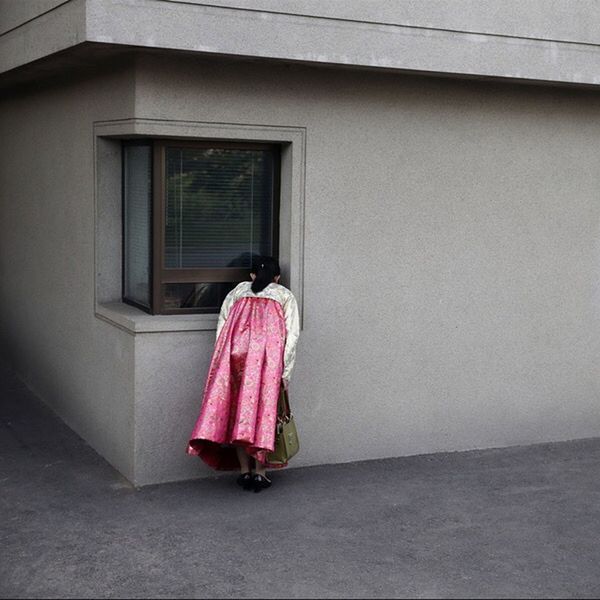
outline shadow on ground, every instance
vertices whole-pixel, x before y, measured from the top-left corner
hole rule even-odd
[[[236,487],[232,476],[135,489],[55,416],[5,367],[1,372],[0,443],[1,522],[0,597],[7,598],[321,598],[598,597],[600,593],[600,439],[475,452],[443,454],[274,472],[274,487],[260,494],[247,493]]]

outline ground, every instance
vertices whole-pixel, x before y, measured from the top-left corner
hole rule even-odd
[[[234,475],[135,489],[56,417],[4,366],[1,371],[0,444],[0,598],[493,598],[596,598],[600,596],[600,439],[511,448],[431,455],[273,472],[274,487],[257,495],[235,487]]]

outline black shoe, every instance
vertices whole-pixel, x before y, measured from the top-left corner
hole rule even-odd
[[[253,483],[254,493],[258,493],[264,489],[266,489],[270,487],[272,483],[266,476],[258,475],[260,474],[255,474],[253,478]]]
[[[241,486],[244,490],[249,491],[253,489],[253,478],[252,473],[248,472],[242,474],[238,476],[237,480],[237,484]]]

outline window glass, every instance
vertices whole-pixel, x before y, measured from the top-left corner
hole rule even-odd
[[[204,312],[218,312],[223,301],[228,292],[232,290],[236,285],[236,283],[201,283],[186,283],[164,284],[164,309],[202,308]]]
[[[151,239],[152,150],[150,145],[124,145],[123,150],[124,234],[124,297],[149,308],[151,304],[150,273]]]
[[[279,150],[277,146],[223,142],[184,142],[146,139],[123,141],[123,299],[151,313],[164,314],[183,312],[218,312],[225,296],[239,281],[247,279],[254,256],[266,255],[277,256],[278,212]],[[153,171],[163,164],[161,173]],[[163,260],[154,261],[153,254]]]
[[[274,160],[272,151],[248,149],[166,147],[165,221],[165,243],[164,268],[201,268],[250,267],[252,254],[273,255],[273,238]]]

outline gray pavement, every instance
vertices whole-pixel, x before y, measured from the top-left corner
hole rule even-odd
[[[274,474],[274,487],[258,495],[241,491],[230,476],[135,489],[45,407],[6,367],[0,370],[0,598],[418,598],[579,598],[600,596],[600,439],[505,449],[442,454],[290,470]]]

